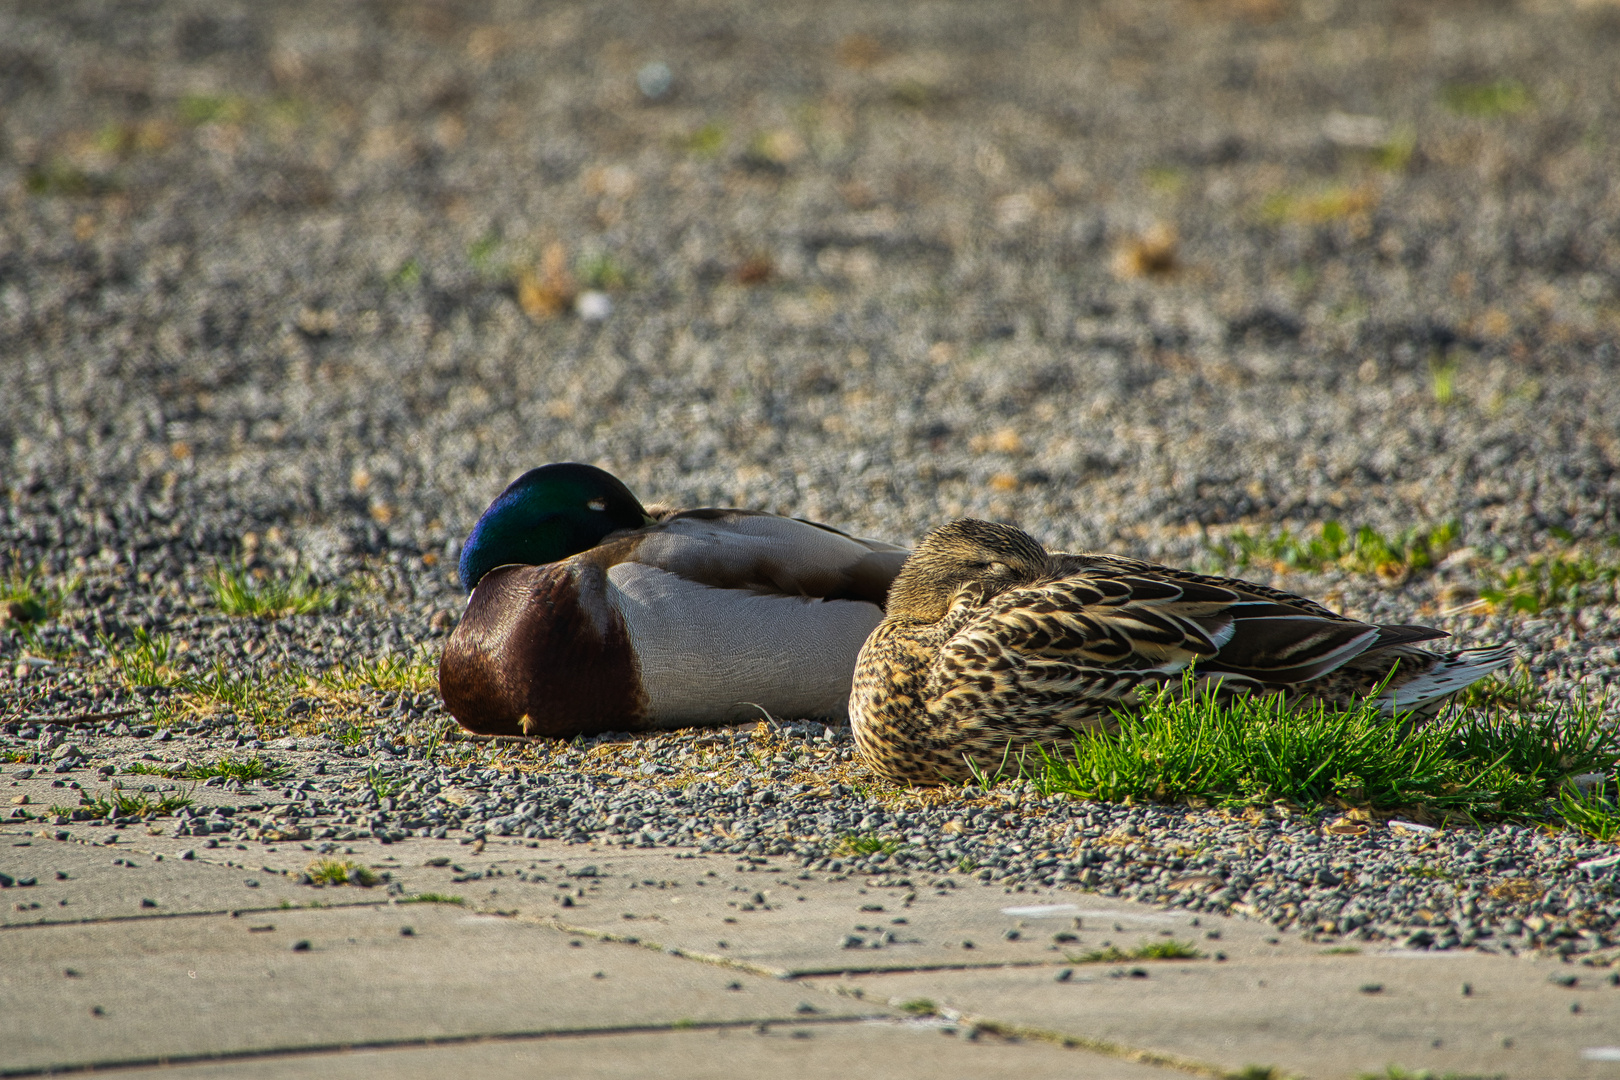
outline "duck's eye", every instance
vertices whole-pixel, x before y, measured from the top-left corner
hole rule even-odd
[[[600,498],[596,498],[588,501],[586,506],[591,510],[601,512],[605,512],[607,505],[605,500]]]

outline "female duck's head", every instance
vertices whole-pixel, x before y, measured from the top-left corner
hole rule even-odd
[[[1044,548],[1026,533],[1014,527],[972,519],[960,519],[931,531],[910,555],[889,590],[886,610],[889,618],[922,623],[936,623],[964,596],[981,601],[1013,587],[1032,583],[1046,573],[1052,560]]]
[[[538,565],[557,561],[594,547],[611,533],[654,523],[637,499],[620,480],[599,468],[577,463],[555,463],[530,470],[511,483],[478,519],[462,549],[457,572],[469,594],[484,575],[499,565],[516,564]]]

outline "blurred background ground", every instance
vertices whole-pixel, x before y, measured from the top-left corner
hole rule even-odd
[[[1215,559],[1226,531],[1369,524],[1387,536],[1457,522],[1445,570],[1328,562],[1317,589],[1356,613],[1439,620],[1467,634],[1496,568],[1556,551],[1612,562],[1620,450],[1620,5],[1603,2],[1399,3],[1267,0],[999,4],[15,3],[0,11],[0,551],[10,576],[78,586],[57,610],[60,651],[217,614],[200,578],[220,559],[309,568],[325,581],[370,574],[372,606],[277,632],[373,656],[442,634],[459,605],[451,572],[459,540],[491,497],[520,470],[550,460],[592,460],[623,476],[646,501],[763,507],[903,542],[961,513],[1018,522],[1055,547],[1097,547],[1180,562]],[[1604,683],[1620,612],[1600,573],[1579,601],[1529,633],[1547,663]],[[281,657],[228,628],[196,655]],[[1485,638],[1523,631],[1523,620],[1498,606]],[[1239,569],[1264,578],[1288,560],[1263,551]],[[12,658],[49,651],[11,635]]]

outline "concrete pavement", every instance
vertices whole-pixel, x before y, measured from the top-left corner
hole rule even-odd
[[[1483,955],[1328,951],[1255,922],[1164,911],[1082,892],[985,886],[961,877],[850,878],[803,871],[792,862],[525,841],[219,845],[125,829],[113,844],[15,828],[0,833],[0,869],[13,883],[0,894],[0,1076],[92,1068],[140,1074],[164,1061],[187,1076],[305,1076],[313,1061],[333,1075],[519,1074],[716,1076],[774,1067],[789,1076],[1222,1076],[1257,1064],[1280,1076],[1355,1077],[1390,1067],[1518,1077],[1620,1077],[1620,988],[1603,968]],[[376,884],[315,887],[300,877],[319,861],[367,871]],[[1153,946],[1186,959],[1138,959]]]

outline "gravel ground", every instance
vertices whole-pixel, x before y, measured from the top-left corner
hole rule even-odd
[[[13,4],[0,17],[0,570],[62,593],[50,619],[0,629],[0,756],[102,794],[98,769],[268,754],[293,769],[279,784],[196,796],[235,811],[159,822],[236,843],[291,819],[332,845],[351,832],[547,835],[796,854],[832,872],[979,877],[1003,889],[1048,880],[1198,908],[1244,911],[1297,931],[1413,944],[1601,953],[1615,929],[1614,867],[1578,867],[1612,849],[1518,828],[1421,830],[1272,813],[1254,820],[1177,809],[1044,804],[1016,789],[908,795],[870,782],[843,731],[794,724],[534,748],[445,740],[431,662],[462,601],[450,571],[464,531],[510,477],[544,460],[591,460],[619,474],[648,502],[739,505],[804,515],[901,542],[964,512],[1018,523],[1049,543],[1190,563],[1233,527],[1306,529],[1329,518],[1390,531],[1456,520],[1463,548],[1439,569],[1398,581],[1344,572],[1274,578],[1365,618],[1443,623],[1462,645],[1518,640],[1533,680],[1556,700],[1620,681],[1620,605],[1610,591],[1535,617],[1470,604],[1491,569],[1554,550],[1597,551],[1620,532],[1620,180],[1620,8],[1604,3],[1471,5],[1214,0],[1090,5],[481,5]],[[268,620],[225,618],[206,581],[228,559],[275,576],[299,569],[348,590],[333,611]],[[144,632],[173,640],[165,681],[212,678],[212,690],[134,687],[112,658]],[[850,852],[846,832],[903,844],[883,858]]]

